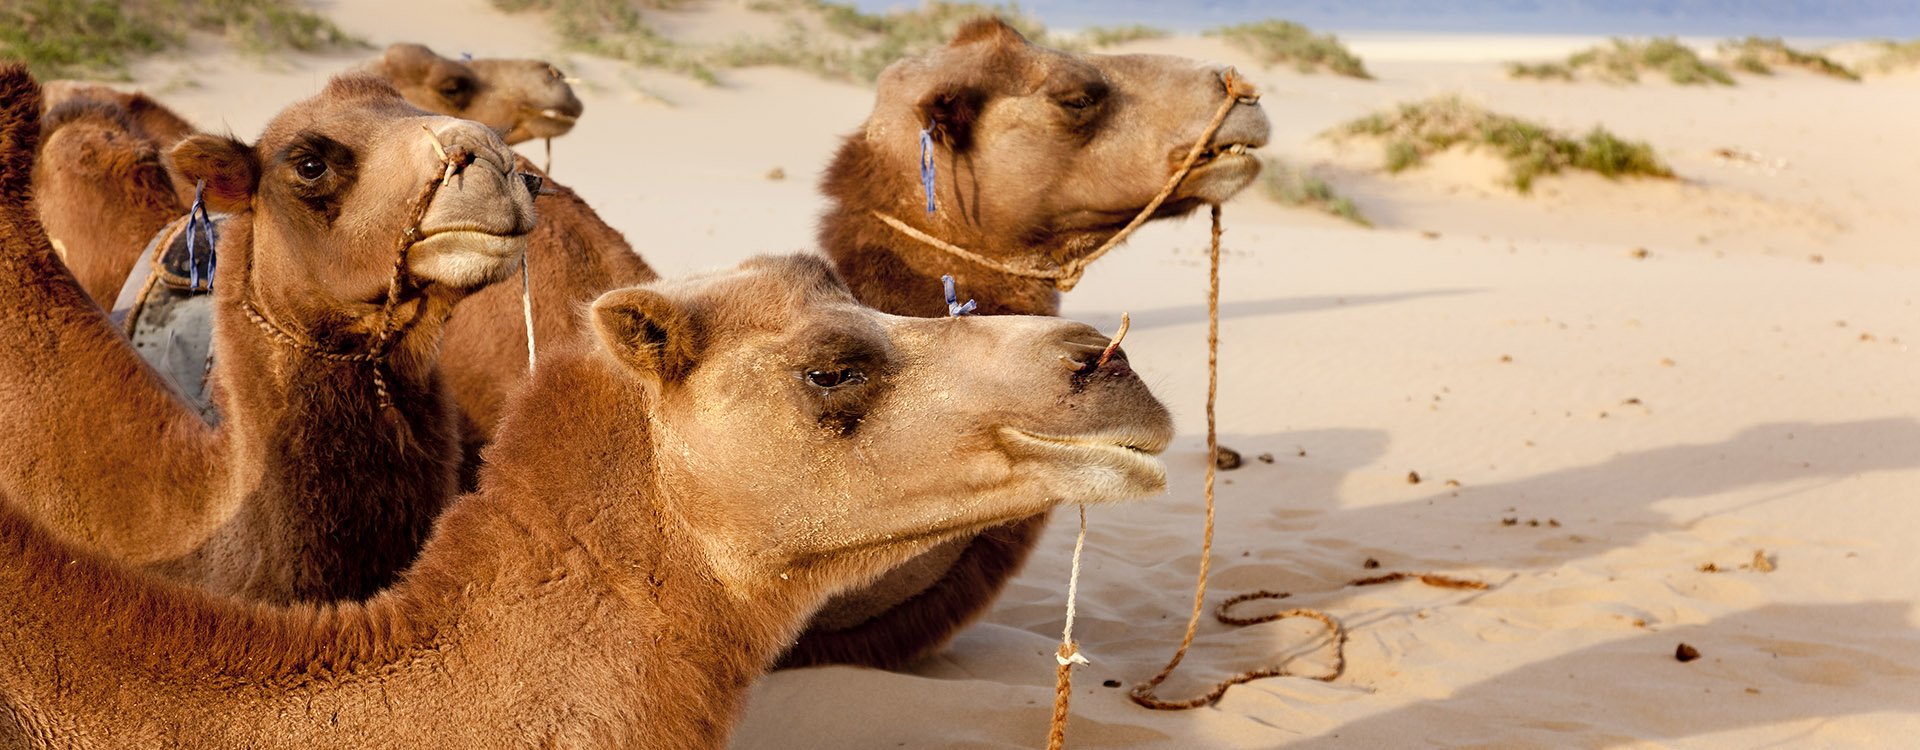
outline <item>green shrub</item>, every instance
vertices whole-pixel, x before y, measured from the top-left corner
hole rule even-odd
[[[1421,165],[1428,156],[1460,145],[1489,149],[1508,164],[1508,183],[1522,193],[1530,192],[1535,179],[1571,168],[1589,171],[1614,180],[1627,176],[1673,178],[1673,173],[1645,142],[1623,140],[1598,126],[1576,141],[1539,124],[1491,112],[1452,96],[1399,105],[1393,112],[1361,117],[1335,129],[1334,135],[1383,138],[1383,166],[1394,174]]]
[[[1571,54],[1564,63],[1544,63],[1538,64],[1508,63],[1509,77],[1570,80],[1583,73],[1606,81],[1618,83],[1637,83],[1644,72],[1664,73],[1673,83],[1685,85],[1734,85],[1735,81],[1724,68],[1701,59],[1697,53],[1672,36],[1642,40],[1611,39],[1609,43]]]
[[[1774,67],[1797,67],[1819,74],[1851,81],[1861,80],[1857,73],[1825,56],[1793,49],[1778,38],[1763,38],[1750,36],[1744,39],[1724,41],[1719,47],[1720,53],[1731,58],[1736,68],[1759,75],[1772,75]]]
[[[1363,79],[1372,79],[1360,58],[1354,55],[1332,34],[1315,34],[1305,26],[1285,20],[1267,20],[1209,30],[1205,34],[1221,38],[1231,45],[1251,55],[1264,66],[1291,62],[1299,72],[1309,73],[1324,69],[1340,75]]]
[[[188,32],[217,33],[243,52],[264,54],[285,50],[313,51],[361,45],[329,21],[292,0],[136,0],[129,2],[104,2],[100,0],[0,0],[0,58],[22,60],[41,77],[92,76],[125,77],[127,65],[135,58],[181,47]]]
[[[1271,199],[1284,205],[1310,207],[1347,220],[1360,226],[1371,227],[1372,223],[1364,217],[1351,199],[1337,194],[1331,184],[1305,170],[1295,168],[1286,162],[1276,158],[1264,159],[1261,180],[1262,191]]]
[[[1172,33],[1160,28],[1142,25],[1106,26],[1089,27],[1081,30],[1081,34],[1088,44],[1095,48],[1104,48],[1135,41],[1166,38]]]

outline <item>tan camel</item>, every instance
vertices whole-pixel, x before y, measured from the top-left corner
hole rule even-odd
[[[953,275],[963,299],[972,297],[982,314],[1057,315],[1060,295],[1051,281],[1001,273],[931,247],[882,222],[876,211],[942,240],[1021,268],[1056,268],[1096,248],[1149,204],[1203,133],[1226,96],[1219,68],[1167,56],[1074,54],[1034,46],[999,20],[985,19],[966,25],[947,47],[891,65],[880,78],[874,110],[862,128],[846,139],[822,182],[832,204],[821,221],[820,243],[861,301],[892,314],[946,316],[940,276]],[[1038,515],[936,549],[872,587],[842,596],[819,615],[814,626],[783,661],[786,666],[848,662],[893,667],[931,652],[986,610],[1035,545],[1047,517]],[[1232,196],[1256,178],[1260,165],[1244,151],[1267,143],[1269,124],[1258,104],[1243,103],[1231,109],[1200,162],[1154,217],[1174,217]],[[919,132],[930,127],[935,145],[937,211],[927,214],[920,178]]]
[[[859,305],[822,260],[798,256],[751,261],[736,271],[612,292],[595,302],[585,346],[547,355],[502,424],[477,492],[455,501],[402,581],[366,603],[284,609],[247,605],[147,579],[51,540],[9,510],[0,509],[0,705],[0,746],[35,748],[156,747],[492,747],[723,748],[749,688],[827,596],[875,576],[932,545],[1064,502],[1108,502],[1162,491],[1166,476],[1154,458],[1172,436],[1170,417],[1120,357],[1101,362],[1102,336],[1084,325],[1040,317],[945,320],[892,317]],[[31,119],[0,114],[0,196],[26,191]],[[0,257],[51,256],[30,209],[15,198],[0,207]],[[5,101],[34,95],[22,71],[0,76]]]
[[[191,180],[169,180],[164,157],[169,148],[197,132],[190,122],[143,94],[84,82],[56,81],[47,84],[43,104],[43,142],[34,184],[39,196],[43,224],[87,292],[103,306],[111,307],[149,240],[171,221],[185,214],[194,190]],[[584,108],[562,73],[548,62],[526,59],[476,59],[464,62],[439,56],[423,45],[398,43],[359,69],[393,84],[409,102],[427,111],[480,122],[500,133],[511,144],[535,138],[555,138],[570,132]],[[650,275],[617,279],[626,284],[652,279]]]
[[[175,146],[170,157],[184,176],[205,180],[210,203],[233,214],[222,237],[213,313],[218,347],[213,376],[225,423],[211,429],[137,356],[43,242],[13,241],[0,258],[0,284],[9,285],[0,312],[0,381],[10,411],[0,423],[0,485],[34,518],[71,541],[213,590],[278,601],[366,596],[383,587],[411,561],[443,502],[453,494],[460,447],[457,421],[434,368],[442,324],[454,302],[518,268],[533,220],[531,185],[495,134],[478,124],[419,112],[378,79],[345,76],[277,117],[253,147],[225,138],[196,135]],[[413,207],[445,173],[435,140],[457,168],[415,218]],[[15,139],[3,158],[19,171],[32,167],[25,140]],[[5,116],[33,123],[36,103],[8,98]],[[4,193],[9,204],[25,203],[25,186]],[[29,81],[12,87],[36,94]]]

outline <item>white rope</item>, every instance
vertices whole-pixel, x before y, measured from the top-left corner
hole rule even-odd
[[[1077,584],[1080,572],[1082,554],[1086,535],[1086,509],[1084,505],[1079,505],[1079,528],[1071,560],[1070,574],[1067,592],[1067,602],[1062,644],[1068,647],[1073,645],[1073,628],[1076,616]],[[1077,664],[1084,665],[1090,663],[1076,648],[1069,648],[1071,656],[1056,654],[1056,660],[1060,665]]]
[[[534,370],[535,358],[535,340],[533,315],[531,307],[530,286],[530,254],[523,253],[522,279],[523,283],[522,297],[524,322],[526,333],[528,356],[528,371]]]

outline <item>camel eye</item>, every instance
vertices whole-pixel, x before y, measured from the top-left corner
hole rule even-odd
[[[469,88],[469,84],[464,78],[452,78],[440,84],[437,89],[438,93],[448,99],[456,99],[462,96]]]
[[[804,378],[809,385],[824,389],[833,389],[866,382],[866,376],[860,370],[852,368],[845,368],[837,370],[811,370],[805,373]]]
[[[295,166],[295,172],[302,180],[313,181],[325,175],[328,170],[327,164],[318,157],[307,157],[300,160]]]

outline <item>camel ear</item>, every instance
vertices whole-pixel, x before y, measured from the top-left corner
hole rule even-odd
[[[417,82],[424,81],[435,63],[441,58],[428,47],[415,43],[396,43],[389,46],[381,57],[381,65],[390,80],[397,82]]]
[[[947,84],[937,88],[921,100],[919,107],[921,122],[930,123],[933,128],[935,138],[955,151],[966,151],[970,146],[973,128],[988,98],[984,90],[976,86],[960,84]]]
[[[245,144],[233,138],[199,134],[182,141],[171,150],[169,157],[174,172],[190,185],[204,179],[206,200],[211,209],[223,212],[239,212],[249,207],[260,177],[260,166],[254,151]]]
[[[642,375],[664,385],[678,382],[691,372],[696,361],[697,332],[690,318],[663,295],[648,289],[635,287],[608,292],[593,303],[591,311],[592,323],[600,342],[620,360]]]

